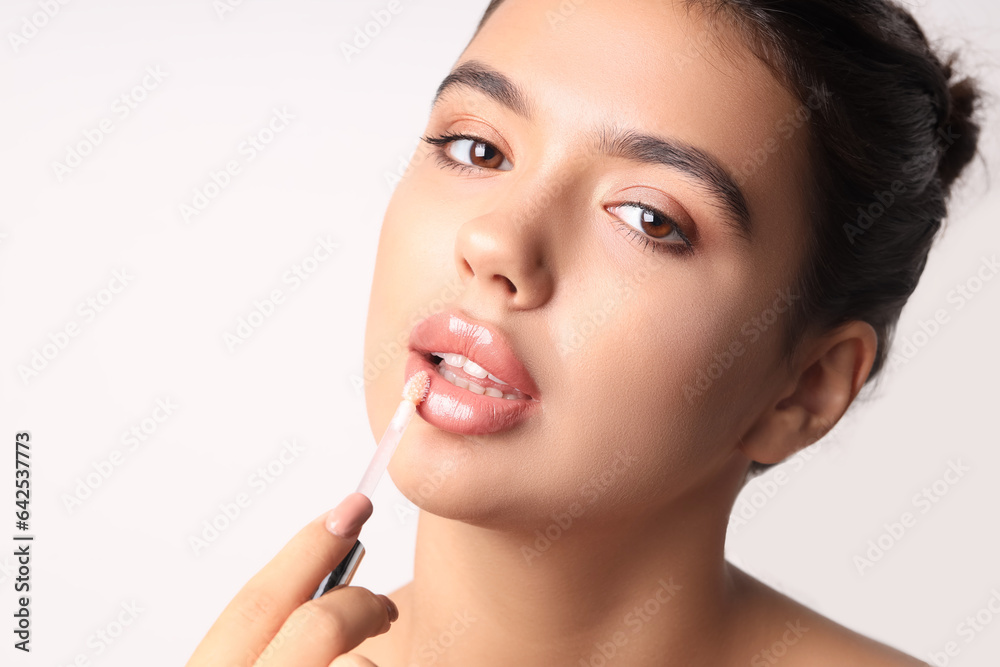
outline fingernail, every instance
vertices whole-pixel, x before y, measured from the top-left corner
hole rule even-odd
[[[391,599],[384,595],[378,595],[384,602],[387,608],[389,620],[390,622],[394,622],[398,619],[399,615],[398,609],[396,605]]]
[[[332,534],[342,538],[356,537],[367,519],[371,516],[373,509],[371,502],[365,495],[356,492],[349,495],[328,514],[325,525]]]

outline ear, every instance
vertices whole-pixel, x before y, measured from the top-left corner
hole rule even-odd
[[[862,388],[873,365],[877,349],[877,335],[870,323],[859,321],[851,321],[809,343],[805,354],[801,355],[791,376],[743,438],[740,448],[749,459],[766,464],[777,463],[818,440],[837,423]]]

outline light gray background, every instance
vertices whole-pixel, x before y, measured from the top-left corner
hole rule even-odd
[[[40,9],[37,1],[2,0],[0,179],[0,330],[3,460],[0,494],[0,543],[13,545],[13,434],[26,428],[33,434],[33,655],[25,660],[5,631],[0,661],[63,666],[82,655],[99,665],[182,664],[232,594],[303,524],[354,488],[373,446],[358,382],[368,294],[381,218],[392,190],[387,179],[409,158],[423,129],[431,96],[468,40],[486,1],[408,2],[362,53],[347,63],[339,47],[388,3],[247,0],[220,18],[212,0],[72,0],[15,53],[8,36]],[[813,451],[748,486],[740,500],[758,505],[752,519],[732,530],[728,556],[760,578],[851,627],[925,658],[954,640],[961,650],[950,665],[993,665],[1000,652],[1000,616],[969,640],[958,625],[985,607],[1000,586],[997,498],[1000,279],[994,279],[960,310],[947,295],[1000,250],[1000,195],[979,163],[958,195],[950,222],[898,327],[910,339],[941,308],[950,318],[907,364],[888,372],[879,390]],[[375,496],[376,513],[364,530],[369,553],[354,582],[386,593],[410,579],[415,517],[386,477]],[[929,0],[913,9],[932,35],[971,50],[965,64],[996,94],[1000,9],[992,0]],[[234,158],[243,168],[205,211],[185,224],[177,207]],[[287,298],[249,340],[232,353],[222,338],[275,287]],[[60,183],[52,166],[104,118],[113,119],[113,131]],[[242,492],[252,503],[198,556],[188,540]],[[879,561],[860,574],[853,560],[908,510],[917,520]],[[237,151],[241,141],[267,124],[275,108],[286,108],[295,118],[252,162]],[[39,375],[24,383],[17,370],[71,321],[81,328]],[[281,277],[327,235],[340,246],[296,291]],[[921,514],[912,497],[944,474],[954,460],[970,469],[931,510]],[[136,451],[125,451],[120,435],[152,416],[158,398],[179,406]],[[91,495],[70,511],[63,500],[117,449],[124,459]],[[141,83],[149,66],[167,75],[125,120],[115,114],[114,100]],[[134,278],[91,322],[77,308],[123,269]],[[9,626],[14,603],[12,546],[0,546],[0,609]],[[263,489],[250,479],[293,439],[303,450]],[[141,608],[133,624],[99,653],[94,634],[114,622],[124,602]],[[991,123],[983,137],[983,154],[997,171],[997,136]]]

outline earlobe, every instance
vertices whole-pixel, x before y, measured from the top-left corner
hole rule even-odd
[[[821,438],[838,422],[862,388],[874,363],[878,340],[874,328],[866,322],[852,321],[816,339],[810,346],[811,352],[805,356],[770,404],[741,440],[740,448],[749,459],[766,464],[778,463]]]

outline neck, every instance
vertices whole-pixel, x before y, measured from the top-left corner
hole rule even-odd
[[[740,484],[741,470],[734,464],[723,480],[696,490],[667,507],[631,515],[625,520],[597,522],[566,513],[557,521],[529,532],[499,531],[420,512],[413,580],[405,589],[406,624],[401,630],[404,664],[467,665],[601,665],[614,656],[619,664],[721,664],[720,646],[736,596],[724,549],[728,515]],[[719,662],[705,659],[719,654]]]

